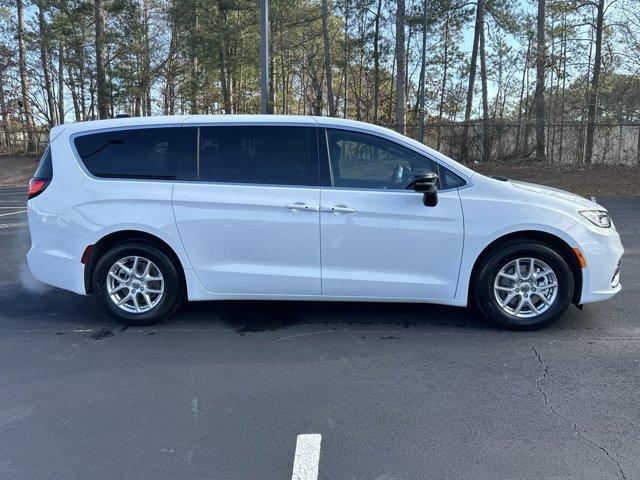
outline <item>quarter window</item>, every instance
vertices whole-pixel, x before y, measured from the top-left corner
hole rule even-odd
[[[311,173],[311,158],[310,151],[311,129],[306,127],[221,126],[214,127],[200,127],[197,161],[198,178],[202,181],[283,185],[308,185],[312,184]]]
[[[74,144],[86,168],[94,175],[100,177],[127,178],[175,179],[177,164],[177,149],[180,133],[180,128],[164,127],[166,128],[153,128],[122,130],[117,130],[79,136],[75,138]]]
[[[52,159],[50,147],[47,147],[39,162],[38,166],[34,174],[34,178],[45,179],[51,179],[53,175],[52,164]]]
[[[437,173],[439,177],[439,188],[452,188],[464,184],[463,180],[431,159],[398,144],[376,136],[350,131],[334,129],[327,129],[327,139],[333,185],[337,187],[354,188],[385,189],[405,189],[412,179],[417,173],[427,171]]]

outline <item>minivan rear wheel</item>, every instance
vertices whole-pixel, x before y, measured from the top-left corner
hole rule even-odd
[[[569,306],[574,291],[574,279],[570,268],[560,254],[547,245],[526,241],[519,241],[495,250],[486,258],[480,268],[475,286],[475,299],[478,307],[488,318],[508,328],[519,330],[535,330],[549,325],[559,319]]]
[[[162,251],[150,245],[139,242],[129,242],[114,246],[99,259],[93,274],[93,288],[99,305],[109,316],[126,325],[133,326],[145,326],[154,324],[171,316],[182,302],[182,290],[175,265]]]

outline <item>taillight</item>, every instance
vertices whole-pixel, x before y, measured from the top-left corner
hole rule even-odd
[[[31,178],[29,182],[28,191],[28,199],[33,198],[43,192],[46,188],[50,182],[50,179]]]

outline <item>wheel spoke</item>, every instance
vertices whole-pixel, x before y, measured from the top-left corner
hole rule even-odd
[[[516,279],[523,279],[520,266],[520,259],[518,259],[514,262],[516,263],[515,268]]]
[[[501,305],[503,308],[507,306],[513,299],[517,295],[514,291],[513,293],[510,293],[505,299],[501,301]]]
[[[536,314],[540,314],[538,310],[533,303],[529,297],[526,301],[527,306]]]
[[[122,282],[114,288],[110,293],[112,295],[116,293],[125,288],[128,288],[124,282]]]
[[[550,305],[550,303],[548,299],[542,294],[537,292],[535,292],[531,295],[534,295],[541,299],[544,304],[545,302],[545,305]]]
[[[127,275],[131,275],[132,271],[130,268],[126,267],[126,265],[121,261],[120,261],[116,263],[117,266],[124,271]]]
[[[542,291],[546,291],[552,288],[553,288],[557,287],[557,283],[551,283],[547,284],[543,284],[538,286],[537,288]]]
[[[525,303],[525,301],[524,297],[521,297],[518,305],[514,311],[514,314],[517,315],[521,310]]]
[[[162,290],[158,289],[154,289],[148,288],[146,290],[147,293],[155,294],[159,294],[162,293]]]
[[[148,293],[146,292],[142,292],[142,295],[144,298],[148,308],[151,308],[152,302]]]
[[[507,287],[499,285],[497,285],[493,288],[500,291],[513,292],[515,291],[515,287]]]
[[[124,279],[120,277],[115,273],[111,271],[109,272],[109,276],[113,278],[119,282],[124,282]]]
[[[136,293],[132,295],[132,297],[133,301],[136,312],[140,312],[140,307],[138,301],[138,294]]]
[[[501,272],[498,273],[499,276],[510,279],[511,280],[516,281],[518,278],[517,274],[508,274],[501,271]]]
[[[128,294],[117,302],[116,301],[116,305],[120,306],[124,304],[130,299],[131,299],[131,293]]]
[[[529,272],[528,273],[527,279],[532,279],[535,269],[535,260],[534,258],[530,258]]]
[[[144,270],[141,276],[146,278],[149,274],[150,269],[152,264],[150,260],[149,262],[147,259],[147,263]]]
[[[538,279],[543,278],[545,278],[554,272],[550,271],[552,270],[546,269],[536,274]]]

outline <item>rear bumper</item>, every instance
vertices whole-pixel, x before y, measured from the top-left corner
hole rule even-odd
[[[86,239],[79,236],[70,234],[66,230],[64,234],[55,224],[49,225],[47,216],[39,214],[36,208],[29,201],[28,208],[28,217],[31,240],[31,247],[27,254],[27,261],[30,271],[36,279],[46,284],[80,294],[86,295],[84,279],[84,266],[81,262],[81,257],[84,250],[90,242]]]
[[[570,229],[568,233],[577,240],[580,249],[585,257],[587,265],[583,271],[583,280],[580,304],[584,304],[609,299],[622,289],[619,279],[621,261],[624,251],[618,232],[613,227],[606,229],[588,225],[584,222],[580,222]]]

